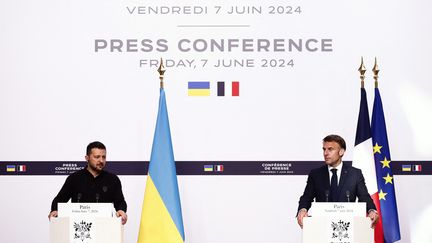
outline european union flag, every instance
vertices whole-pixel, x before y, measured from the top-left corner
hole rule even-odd
[[[397,241],[401,239],[395,191],[394,186],[395,183],[391,167],[392,166],[388,141],[384,114],[379,89],[375,87],[375,96],[373,108],[371,125],[372,131],[372,139],[374,147],[374,155],[378,188],[379,192],[380,205],[384,235],[384,242],[388,243]]]

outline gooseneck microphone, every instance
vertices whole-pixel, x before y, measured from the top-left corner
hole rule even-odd
[[[326,190],[325,193],[326,198],[326,202],[329,202],[329,190]]]
[[[95,196],[96,200],[96,203],[99,203],[100,194],[98,193],[97,192]]]
[[[350,192],[348,189],[346,192],[347,202],[350,202]]]
[[[77,195],[77,202],[79,203],[82,197],[82,195],[83,194],[79,193]]]

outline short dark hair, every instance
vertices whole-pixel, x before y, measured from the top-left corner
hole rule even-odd
[[[334,142],[338,143],[341,148],[345,150],[346,150],[346,145],[345,141],[341,136],[332,134],[327,136],[323,139],[323,142]]]
[[[106,150],[106,148],[104,144],[98,141],[96,141],[89,143],[86,150],[86,154],[88,157],[91,153],[91,150],[94,148]]]

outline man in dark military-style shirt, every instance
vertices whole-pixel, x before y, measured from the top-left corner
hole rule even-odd
[[[95,142],[88,144],[85,158],[87,162],[87,167],[68,176],[64,184],[56,197],[52,200],[51,211],[47,218],[58,217],[57,207],[59,202],[66,202],[72,199],[72,202],[90,202],[113,203],[116,211],[116,216],[122,218],[122,224],[125,224],[127,220],[127,205],[123,196],[121,183],[118,176],[103,170],[106,164],[106,147],[100,142]]]

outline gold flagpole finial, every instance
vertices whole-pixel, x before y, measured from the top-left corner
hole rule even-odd
[[[377,63],[377,59],[375,56],[375,63],[372,70],[374,74],[375,86],[375,88],[378,88],[378,74],[380,70],[379,71]]]
[[[160,64],[160,65],[158,69],[160,82],[160,88],[164,88],[163,82],[164,76],[164,74],[166,70],[164,66],[163,65],[163,61],[161,57]]]
[[[364,65],[363,58],[362,56],[361,58],[361,64],[358,70],[360,73],[361,84],[361,88],[364,88],[364,82],[366,69]]]

